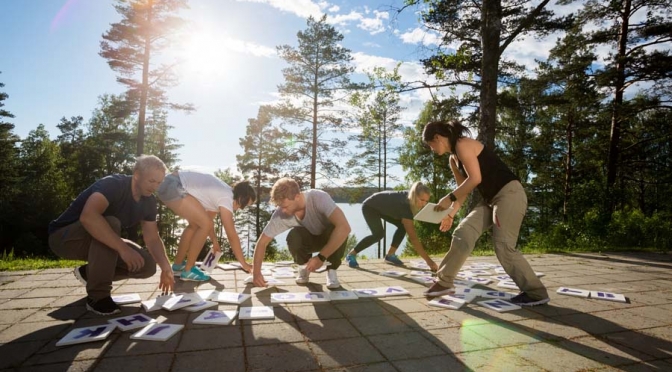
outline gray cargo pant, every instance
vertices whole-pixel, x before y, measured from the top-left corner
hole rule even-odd
[[[61,258],[88,261],[86,273],[87,284],[86,288],[88,296],[94,300],[98,300],[110,296],[113,281],[131,278],[148,278],[156,273],[156,263],[147,250],[128,244],[142,256],[145,264],[139,271],[130,273],[124,261],[120,259],[118,253],[92,237],[79,221],[78,221],[53,232],[49,237],[49,245],[52,251]],[[120,235],[121,229],[121,223],[117,218],[106,215],[106,219],[116,234]]]
[[[492,235],[495,253],[503,268],[521,290],[534,299],[548,298],[547,290],[536,275],[526,259],[516,248],[520,228],[527,209],[527,197],[521,184],[517,181],[511,181],[502,188],[494,197],[491,206],[481,201],[460,223],[453,234],[450,248],[439,266],[438,283],[445,287],[453,287],[453,281],[475,246],[476,242],[485,230],[492,227]]]

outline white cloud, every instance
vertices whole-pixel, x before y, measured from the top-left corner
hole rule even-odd
[[[364,16],[362,14],[355,11],[351,11],[350,13],[346,14],[340,14],[328,17],[327,20],[328,24],[344,26],[348,24],[349,22],[361,20]]]
[[[382,47],[381,45],[376,43],[367,41],[368,42],[365,42],[361,45],[368,47],[378,48]]]
[[[331,12],[338,12],[340,9],[340,7],[336,5],[331,6],[333,7],[328,8],[328,11]]]
[[[276,56],[276,49],[269,47],[245,41],[226,37],[221,43],[221,46],[229,50],[245,54],[249,54],[260,57],[266,57],[268,58]]]
[[[518,38],[511,43],[504,52],[502,57],[513,61],[524,66],[528,72],[532,72],[537,66],[536,60],[544,61],[547,60],[551,48],[555,46],[557,38],[561,37],[562,33],[555,33],[550,35],[542,40],[537,40],[532,37],[526,37]]]
[[[325,8],[330,5],[325,1],[317,2],[310,0],[235,0],[241,2],[249,2],[267,4],[282,11],[288,12],[307,19],[310,16],[317,18],[321,17]]]
[[[374,10],[375,18],[363,18],[359,23],[358,27],[368,32],[372,35],[383,32],[385,29],[384,20],[389,19],[389,12],[381,12]]]
[[[439,45],[441,41],[440,36],[434,33],[430,33],[417,27],[410,31],[400,34],[399,36],[402,41],[407,44],[412,44],[433,45]],[[394,32],[397,34],[399,32]]]

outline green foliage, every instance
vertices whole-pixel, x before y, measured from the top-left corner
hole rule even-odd
[[[297,32],[298,46],[281,45],[277,47],[278,55],[290,65],[282,70],[284,81],[278,88],[283,101],[275,110],[277,115],[283,119],[286,125],[294,126],[298,131],[291,132],[295,135],[290,150],[291,162],[288,166],[288,173],[299,178],[306,177],[310,179],[310,188],[316,188],[316,178],[334,179],[344,171],[337,158],[343,154],[345,143],[334,136],[324,136],[331,130],[341,131],[344,125],[342,119],[331,109],[337,101],[342,100],[352,86],[349,76],[354,70],[350,50],[340,45],[344,36],[328,23],[325,15],[318,21],[311,16],[307,20],[307,29]]]
[[[359,134],[349,136],[351,140],[356,141],[356,152],[347,163],[347,169],[352,178],[348,181],[348,185],[359,186],[377,187],[378,191],[387,189],[388,180],[396,180],[392,175],[388,175],[387,170],[393,161],[392,156],[396,149],[392,145],[392,140],[401,133],[403,126],[398,122],[403,109],[399,104],[399,95],[398,91],[401,85],[401,78],[398,72],[399,66],[398,64],[393,71],[389,72],[382,68],[377,68],[367,74],[369,79],[369,89],[358,91],[352,95],[350,102],[353,107],[353,119],[355,130],[360,130]]]
[[[145,127],[150,118],[145,117],[148,111],[170,109],[190,112],[194,110],[193,105],[172,103],[168,101],[166,89],[175,85],[178,80],[173,70],[177,62],[171,64],[157,63],[157,56],[173,42],[177,33],[185,25],[185,21],[176,15],[180,10],[188,8],[186,0],[115,0],[115,9],[122,17],[121,21],[110,25],[110,29],[102,36],[100,56],[106,59],[110,68],[118,74],[117,81],[126,86],[125,100],[130,110],[138,113],[137,140],[136,155],[147,153],[145,149]]]

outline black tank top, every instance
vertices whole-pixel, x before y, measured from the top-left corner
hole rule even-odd
[[[477,187],[486,202],[490,203],[496,194],[509,182],[519,179],[494,152],[485,146],[477,157],[479,164],[481,175],[481,182]],[[467,176],[462,163],[458,158],[458,166],[463,175]]]

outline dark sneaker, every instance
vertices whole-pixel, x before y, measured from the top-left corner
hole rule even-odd
[[[78,267],[73,270],[74,275],[85,287],[87,283],[86,265],[83,265]]]
[[[359,266],[355,255],[348,254],[347,256],[346,254],[346,261],[348,264],[350,268],[358,268]]]
[[[436,297],[445,295],[454,294],[455,292],[455,288],[451,287],[445,287],[440,284],[436,281],[427,291],[423,293],[425,296],[432,297]]]
[[[535,306],[545,304],[550,302],[550,298],[534,299],[528,296],[525,292],[521,292],[509,300],[510,302],[519,306]]]
[[[398,266],[403,266],[404,264],[398,257],[398,256],[394,254],[390,254],[385,256],[384,260],[386,263]]]
[[[114,302],[110,296],[97,300],[87,297],[86,309],[96,314],[106,316],[116,314],[121,312],[120,307]]]

